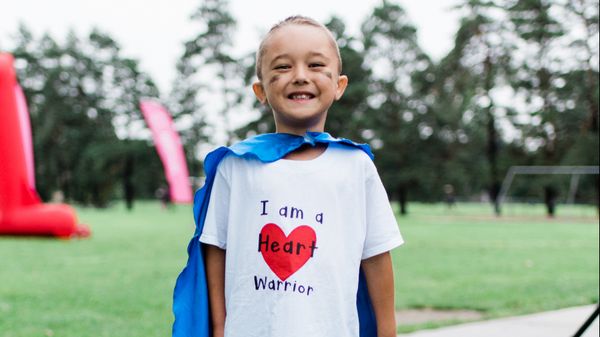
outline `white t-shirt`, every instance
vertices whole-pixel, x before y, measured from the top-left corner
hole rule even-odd
[[[404,243],[383,186],[371,159],[361,150],[339,144],[329,144],[327,150],[317,158],[307,161],[281,160],[271,163],[263,163],[258,160],[228,156],[219,164],[200,241],[226,250],[225,283],[226,318],[225,337],[359,337],[359,332],[356,299],[360,264],[362,260],[390,250]]]

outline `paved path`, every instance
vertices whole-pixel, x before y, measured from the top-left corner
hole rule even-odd
[[[569,337],[573,335],[591,314],[595,309],[597,305],[587,305],[559,310],[528,315],[462,324],[444,328],[418,331],[413,333],[397,335],[399,337]],[[593,323],[584,333],[583,337],[599,337],[599,320],[597,316]]]

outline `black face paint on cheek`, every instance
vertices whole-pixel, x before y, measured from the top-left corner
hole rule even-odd
[[[275,83],[274,82],[278,80],[279,80],[280,76],[281,75],[274,75],[271,79],[270,77],[269,84]]]
[[[333,79],[333,76],[331,72],[326,71],[325,70],[324,75],[331,79]]]

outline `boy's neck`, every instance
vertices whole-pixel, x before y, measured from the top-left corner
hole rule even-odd
[[[324,132],[325,120],[321,120],[315,123],[312,123],[308,125],[296,126],[286,125],[283,123],[279,123],[276,119],[275,124],[275,133],[282,133],[303,136],[308,132]]]
[[[285,156],[284,159],[291,160],[305,161],[314,159],[318,157],[326,151],[328,145],[319,143],[313,146],[306,144],[301,146],[301,147],[290,153]]]

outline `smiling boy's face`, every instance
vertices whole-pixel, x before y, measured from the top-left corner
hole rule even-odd
[[[339,65],[337,50],[334,45],[331,36],[322,28],[309,25],[289,24],[279,28],[270,35],[265,43],[265,50],[261,64],[262,81],[254,84],[253,89],[257,97],[263,104],[268,103],[273,110],[277,132],[303,134],[307,131],[323,131],[328,110],[334,100],[340,99],[348,83],[347,77],[339,74]]]

